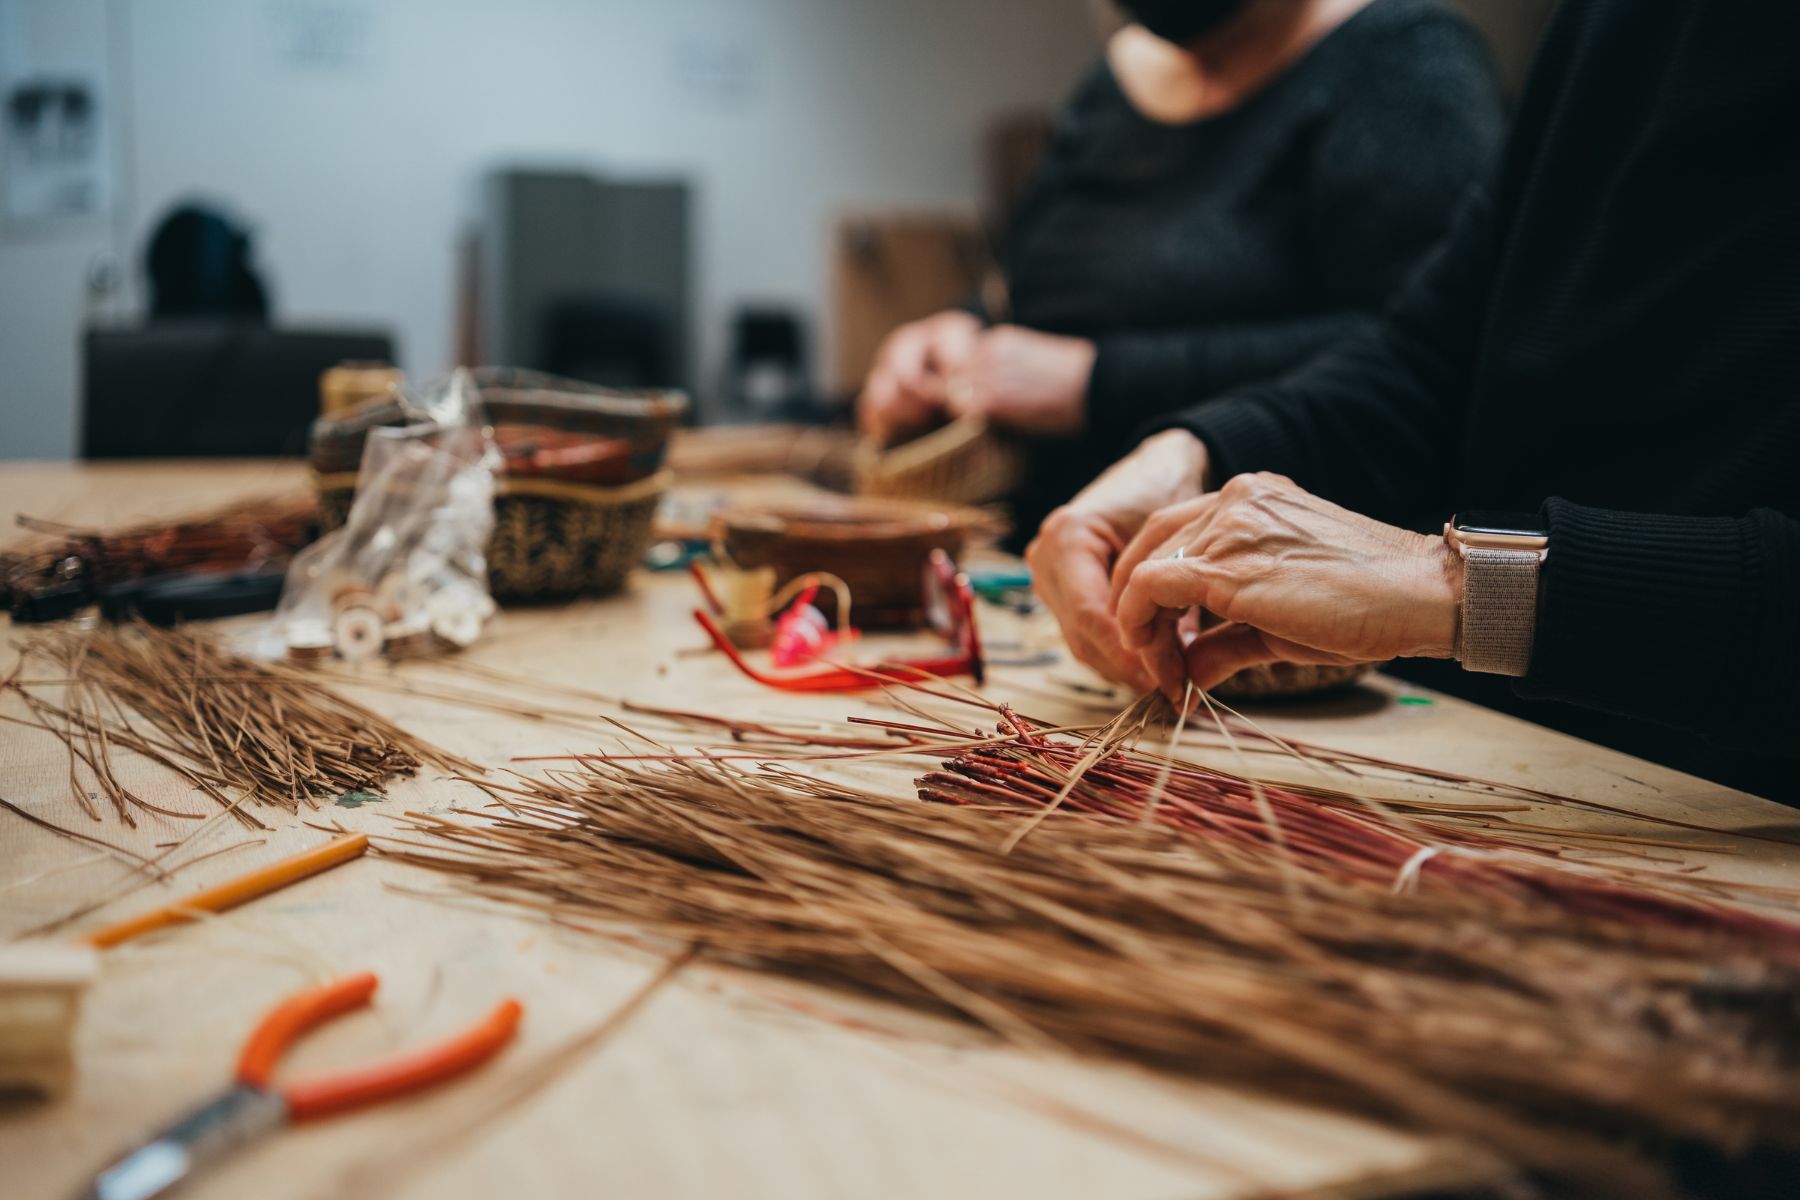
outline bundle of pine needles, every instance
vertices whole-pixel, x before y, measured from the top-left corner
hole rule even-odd
[[[104,796],[121,821],[135,826],[134,809],[181,817],[197,816],[154,805],[121,783],[113,758],[119,751],[135,752],[173,771],[249,826],[262,826],[242,805],[248,798],[293,811],[356,791],[374,791],[427,765],[452,773],[471,774],[480,768],[405,732],[388,720],[328,689],[305,671],[283,664],[258,662],[227,653],[205,634],[140,625],[45,631],[23,641],[20,665],[6,685],[21,694],[35,724],[58,735],[68,748],[70,789],[77,804],[94,820],[102,816],[89,794]],[[30,679],[24,673],[33,660],[52,665],[50,678]]]
[[[1800,968],[1773,960],[1743,931],[1580,915],[1530,895],[1489,896],[1439,888],[1402,894],[1246,845],[1156,823],[1056,811],[1017,841],[1021,807],[957,807],[889,797],[779,767],[674,755],[660,762],[602,761],[490,789],[498,813],[408,816],[412,834],[385,847],[393,856],[452,875],[470,890],[603,932],[615,922],[701,945],[708,954],[957,1013],[1021,1044],[1129,1057],[1158,1067],[1277,1091],[1463,1137],[1596,1194],[1650,1196],[1661,1186],[1644,1146],[1689,1138],[1722,1147],[1795,1139],[1800,1126]]]
[[[1478,805],[1391,804],[1337,786],[1264,783],[1235,773],[1110,744],[1104,736],[1079,745],[1039,733],[1029,721],[1003,706],[1000,733],[1012,736],[976,744],[917,781],[921,799],[966,805],[1036,808],[1038,816],[1057,809],[1111,819],[1158,822],[1220,844],[1269,855],[1296,873],[1398,891],[1424,888],[1452,892],[1491,903],[1534,901],[1557,905],[1572,915],[1739,935],[1759,940],[1768,951],[1800,967],[1800,924],[1764,917],[1724,900],[1742,902],[1729,885],[1658,870],[1635,870],[1610,859],[1598,870],[1571,852],[1581,833],[1495,819]],[[1617,848],[1678,845],[1652,836],[1600,835]],[[1138,714],[1128,709],[1114,728]]]

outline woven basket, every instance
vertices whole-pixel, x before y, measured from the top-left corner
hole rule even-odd
[[[650,544],[654,514],[674,475],[662,465],[670,435],[688,406],[681,392],[621,391],[521,370],[485,368],[472,372],[506,464],[496,478],[495,529],[487,549],[490,589],[499,600],[544,600],[617,591]],[[358,466],[369,429],[406,423],[413,416],[398,401],[384,401],[314,423],[310,455],[324,530],[341,527],[354,499]]]
[[[653,520],[660,501],[674,479],[673,471],[664,471],[649,479],[614,488],[532,478],[499,477],[496,481],[494,530],[486,551],[490,589],[495,598],[511,601],[539,601],[616,592],[651,544]],[[322,529],[329,531],[344,524],[355,497],[355,474],[316,477]]]
[[[917,623],[924,567],[934,548],[958,558],[972,532],[991,530],[994,519],[978,510],[903,500],[828,496],[801,504],[752,505],[728,509],[714,518],[714,541],[729,561],[740,568],[774,567],[777,587],[807,572],[826,571],[841,577],[849,588],[858,625],[889,626]]]
[[[1011,495],[1023,478],[1025,461],[1022,449],[991,430],[983,417],[970,415],[901,445],[884,449],[867,440],[859,445],[855,465],[856,492],[861,495],[923,500],[960,505],[980,505]]]
[[[1214,688],[1213,693],[1228,700],[1299,696],[1328,692],[1352,686],[1381,664],[1321,665],[1272,663],[1242,669]]]

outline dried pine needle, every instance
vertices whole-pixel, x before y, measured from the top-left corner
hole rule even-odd
[[[1638,1151],[1670,1140],[1791,1142],[1800,1126],[1800,965],[1772,957],[1753,934],[1732,926],[1702,929],[1570,910],[1538,895],[1479,895],[1448,887],[1395,895],[1388,886],[1319,869],[1296,849],[1311,904],[1290,904],[1288,870],[1262,845],[1225,841],[1155,822],[1061,810],[1003,851],[1029,805],[997,811],[899,799],[787,770],[689,758],[655,763],[590,761],[534,779],[486,783],[496,809],[451,816],[408,814],[409,834],[379,843],[385,853],[448,874],[475,893],[535,909],[572,925],[614,923],[705,946],[705,954],[957,1013],[1018,1044],[1134,1058],[1156,1067],[1269,1089],[1465,1138],[1599,1195],[1657,1195],[1658,1173]],[[1071,765],[1086,759],[1092,746],[1063,745]],[[1045,777],[1042,803],[1066,780]],[[1101,762],[1069,797],[1089,790]]]
[[[247,799],[293,811],[349,792],[377,790],[428,765],[458,774],[477,773],[475,764],[434,747],[296,669],[229,655],[204,633],[140,626],[62,629],[34,635],[22,646],[25,658],[41,657],[56,666],[60,676],[46,683],[14,675],[6,685],[21,695],[36,725],[59,736],[68,750],[70,788],[77,805],[94,821],[101,815],[88,800],[83,774],[128,825],[134,808],[187,819],[198,816],[155,806],[134,793],[118,779],[112,759],[120,749],[147,758],[178,774],[247,826],[268,828],[244,807]],[[60,702],[39,693],[54,686],[62,689]],[[111,711],[103,711],[97,697],[104,697]]]

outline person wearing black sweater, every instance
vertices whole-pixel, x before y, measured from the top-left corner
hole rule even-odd
[[[1800,801],[1800,794],[1800,307],[1800,73],[1792,67],[1800,11],[1783,5],[1693,4],[1683,0],[1564,0],[1543,40],[1495,181],[1468,197],[1449,236],[1394,303],[1384,323],[1280,380],[1189,407],[1051,519],[1029,554],[1041,586],[1081,656],[1114,677],[1155,681],[1175,695],[1250,663],[1451,656],[1504,672],[1531,717],[1777,799]],[[1409,532],[1471,507],[1529,510],[1536,588],[1521,589],[1441,536]],[[1224,621],[1198,632],[1197,612]]]
[[[1503,132],[1505,105],[1481,34],[1437,0],[1135,0],[1122,5],[1142,22],[1121,30],[1063,110],[1049,150],[999,252],[1008,310],[942,313],[896,331],[880,350],[858,406],[863,429],[883,442],[947,413],[984,412],[997,424],[1038,436],[1034,480],[1014,512],[1025,531],[1131,445],[1124,437],[1149,418],[1229,387],[1274,376],[1376,320],[1383,304],[1445,231],[1459,194],[1490,164]]]

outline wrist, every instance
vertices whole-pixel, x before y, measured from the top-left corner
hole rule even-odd
[[[1417,646],[1409,656],[1449,659],[1456,657],[1466,582],[1466,564],[1461,554],[1443,538],[1420,536],[1421,594],[1426,598]]]
[[[1089,411],[1088,398],[1097,348],[1092,340],[1071,337],[1066,340],[1066,374],[1061,399],[1063,435],[1074,436],[1087,432],[1089,425]]]
[[[1148,456],[1168,475],[1168,486],[1173,494],[1170,501],[1198,496],[1212,489],[1211,469],[1206,445],[1201,439],[1186,429],[1174,428],[1153,435],[1140,442],[1138,453]]]

